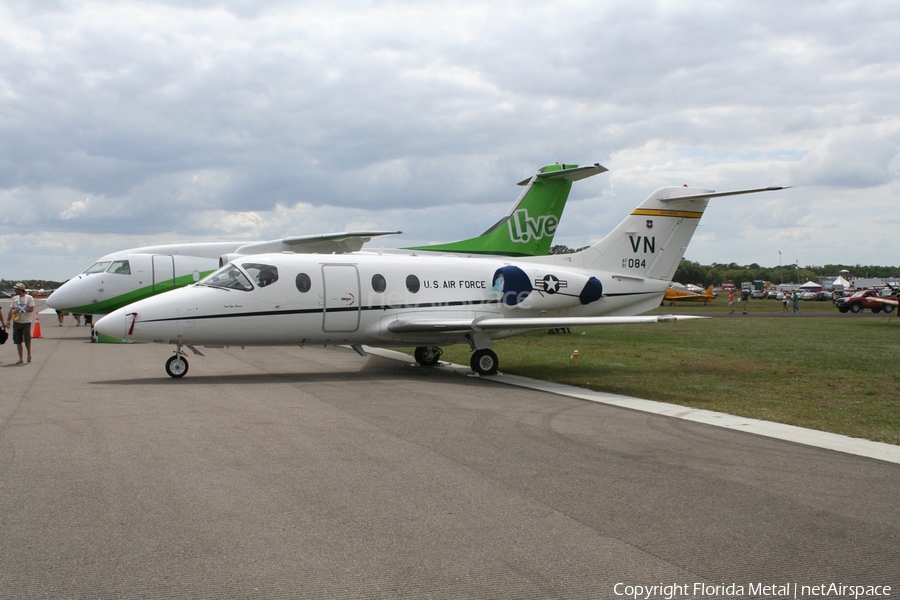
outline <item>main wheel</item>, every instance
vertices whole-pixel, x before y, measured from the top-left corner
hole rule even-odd
[[[883,307],[884,312],[886,313],[890,313],[892,312],[894,308],[893,305],[889,304],[885,304]]]
[[[497,373],[498,369],[498,357],[491,349],[482,349],[474,352],[471,359],[470,365],[473,371],[481,375],[493,375]]]
[[[189,366],[185,358],[181,355],[177,354],[168,359],[165,366],[166,373],[173,378],[181,378],[187,373]]]
[[[415,349],[414,356],[417,363],[422,366],[435,366],[439,361],[439,359],[442,354],[442,350],[440,347],[432,346],[426,347],[418,347]]]
[[[850,305],[849,310],[853,313],[859,313],[861,310],[861,305],[858,303],[854,303]]]

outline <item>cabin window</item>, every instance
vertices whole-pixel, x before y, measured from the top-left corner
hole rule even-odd
[[[82,273],[87,274],[105,272],[110,263],[110,261],[98,261],[93,264]]]
[[[310,291],[311,287],[311,280],[308,274],[304,273],[301,273],[296,276],[295,280],[295,284],[298,290],[302,293],[306,293]]]
[[[229,263],[217,271],[211,274],[196,284],[221,288],[248,291],[252,290],[253,286],[247,276],[239,269],[234,265]]]
[[[274,283],[278,280],[278,271],[277,267],[268,264],[252,263],[242,263],[242,267],[259,287],[265,287]]]
[[[410,293],[417,293],[420,288],[420,282],[418,277],[411,274],[406,279],[406,286]]]
[[[115,274],[131,274],[130,264],[128,260],[119,260],[111,262],[109,268],[108,266],[107,272]]]
[[[379,274],[374,274],[371,281],[373,290],[377,293],[383,293],[386,288],[386,281],[383,275]]]

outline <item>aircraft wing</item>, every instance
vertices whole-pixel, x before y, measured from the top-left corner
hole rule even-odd
[[[696,315],[646,315],[642,316],[622,316],[527,318],[497,318],[485,317],[469,320],[397,320],[388,325],[388,330],[394,333],[416,333],[488,331],[532,330],[566,327],[652,323],[658,323],[710,318]]]
[[[288,237],[277,240],[249,243],[239,247],[234,253],[243,255],[280,252],[287,251],[300,253],[338,254],[359,251],[363,245],[374,237],[399,234],[403,232],[397,231],[359,231],[355,232],[342,232]]]

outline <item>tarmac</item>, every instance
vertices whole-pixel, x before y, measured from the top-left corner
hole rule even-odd
[[[864,589],[858,597],[891,597],[900,594],[900,465],[892,461],[892,445],[878,458],[748,432],[749,426],[722,427],[661,414],[613,404],[531,387],[510,377],[472,378],[456,367],[421,368],[387,353],[363,357],[343,348],[211,348],[189,358],[192,368],[183,380],[167,378],[162,367],[172,348],[154,344],[91,344],[86,327],[57,327],[55,315],[41,315],[42,338],[34,341],[34,363],[18,366],[10,342],[0,348],[0,598],[729,598],[847,598]]]

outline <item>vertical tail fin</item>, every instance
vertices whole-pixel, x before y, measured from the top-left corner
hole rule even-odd
[[[586,268],[617,273],[627,277],[655,279],[671,281],[708,203],[711,198],[785,189],[781,186],[724,192],[684,187],[666,187],[655,191],[608,235],[590,248],[584,251],[584,263]]]
[[[526,188],[519,197],[509,213],[480,236],[455,242],[406,248],[412,250],[517,256],[539,256],[548,254],[573,182],[608,171],[599,164],[581,167],[571,164],[554,164],[543,167],[533,176],[519,183]]]

